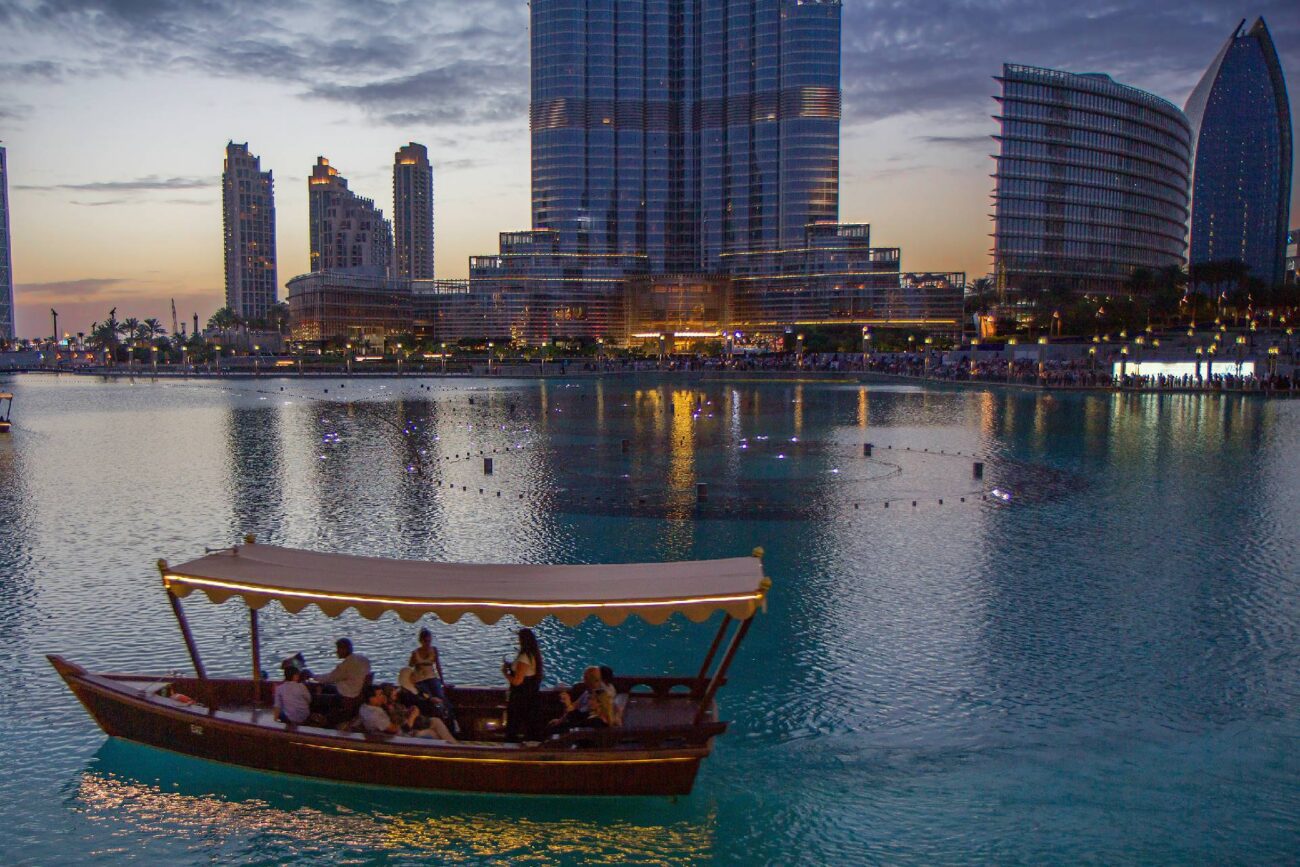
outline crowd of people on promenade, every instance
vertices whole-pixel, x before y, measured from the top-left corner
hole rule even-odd
[[[441,660],[428,628],[419,631],[418,643],[394,683],[375,683],[370,659],[355,651],[350,638],[340,638],[336,643],[337,666],[318,676],[306,669],[304,657],[299,653],[282,661],[283,680],[273,691],[274,718],[286,724],[322,726],[373,734],[401,734],[453,743],[463,734],[444,679]],[[540,689],[545,665],[533,630],[519,629],[517,653],[501,663],[507,690],[505,737],[506,742],[538,741],[576,729],[597,729],[620,725],[622,721],[613,672],[608,666],[587,666],[579,683],[559,694],[562,713],[548,721]]]
[[[1300,391],[1296,377],[1274,374],[1263,376],[1236,374],[1232,361],[1205,365],[1205,373],[1172,374],[1143,374],[1135,362],[1133,372],[1114,373],[1113,362],[1118,359],[1037,359],[973,358],[969,352],[818,353],[773,355],[672,357],[659,360],[617,359],[570,365],[585,372],[692,371],[764,372],[803,371],[835,373],[867,372],[934,380],[1022,384],[1056,388],[1157,390],[1170,391],[1237,391],[1288,394]]]

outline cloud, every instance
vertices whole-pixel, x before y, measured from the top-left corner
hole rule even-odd
[[[65,191],[99,193],[130,193],[203,189],[210,188],[219,183],[219,178],[211,177],[180,177],[164,178],[156,176],[148,176],[141,178],[126,180],[44,185],[15,185],[15,189],[34,191]]]
[[[978,134],[970,135],[934,135],[918,136],[917,140],[927,144],[938,145],[948,145],[965,147],[970,146],[986,146],[992,141],[988,135]]]
[[[116,288],[127,282],[125,278],[84,278],[72,280],[15,284],[15,295],[22,297],[24,301],[34,300],[33,295],[44,302],[56,302],[60,300],[83,301],[102,294],[108,290]]]
[[[29,74],[68,75],[61,66],[75,58],[86,67],[77,75],[116,75],[138,70],[188,70],[208,76],[263,80],[298,86],[301,97],[349,106],[376,122],[394,125],[476,125],[523,118],[527,103],[527,6],[514,0],[356,0],[285,0],[274,4],[234,0],[17,0],[17,7],[0,14],[0,23],[42,45],[52,40],[61,46],[55,57],[23,57],[12,65],[32,66]],[[24,40],[11,38],[7,40],[20,49]]]

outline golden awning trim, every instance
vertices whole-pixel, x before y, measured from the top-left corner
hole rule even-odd
[[[660,624],[677,612],[698,623],[720,609],[738,619],[750,618],[761,605],[769,585],[758,557],[651,564],[568,565],[435,563],[315,552],[251,543],[219,551],[174,568],[159,563],[166,587],[180,598],[200,589],[212,602],[221,603],[237,595],[255,610],[274,600],[293,614],[313,604],[333,618],[352,608],[372,620],[391,610],[410,623],[429,613],[450,624],[469,613],[491,625],[507,614],[530,626],[551,615],[567,625],[576,625],[592,615],[611,625],[619,625],[633,612],[652,624]]]

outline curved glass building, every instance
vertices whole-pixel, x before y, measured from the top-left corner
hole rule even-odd
[[[1176,106],[1149,93],[1117,83],[1103,74],[1079,74],[1007,63],[1000,78],[1000,149],[996,167],[994,259],[999,287],[1030,291],[1119,292],[1135,268],[1155,269],[1183,263],[1186,246],[1191,136],[1188,120]]]
[[[1287,93],[1279,58],[1262,17],[1247,31],[1244,20],[1226,42],[1189,98],[1185,108],[1194,133],[1194,160],[1190,260],[1193,265],[1214,261],[1237,260],[1249,266],[1251,275],[1273,285],[1283,282],[1292,170],[1292,132]]]

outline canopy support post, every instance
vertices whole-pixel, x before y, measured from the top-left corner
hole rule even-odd
[[[200,680],[207,680],[206,671],[202,663],[201,658],[186,617],[180,604],[180,600],[166,583],[167,561],[160,558],[157,562],[158,570],[163,579],[168,599],[181,631],[196,673]]]
[[[186,617],[181,606],[179,598],[169,589],[167,593],[171,606],[179,625],[195,670],[200,680],[207,680],[207,675],[201,659]]]
[[[720,646],[725,633],[732,620],[731,614],[724,614],[724,617],[710,647],[697,676],[697,680],[704,680],[715,657],[717,651]]]
[[[253,700],[254,705],[260,704],[261,692],[260,688],[262,679],[261,668],[258,612],[256,608],[249,607],[250,638],[252,657],[252,678],[254,695]]]
[[[704,720],[710,703],[713,699],[738,649],[741,642],[752,624],[754,617],[744,619],[733,635],[725,654],[721,662],[711,678],[699,705],[694,721],[695,726],[701,724]]]

